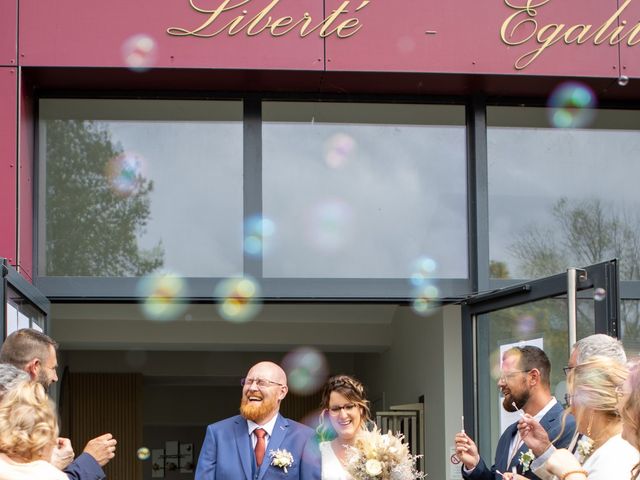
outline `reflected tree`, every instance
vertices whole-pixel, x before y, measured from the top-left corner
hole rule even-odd
[[[139,248],[137,238],[143,233],[150,216],[150,193],[153,189],[153,181],[139,177],[136,190],[127,195],[120,194],[111,187],[106,171],[107,163],[123,153],[122,146],[113,142],[109,130],[97,122],[76,120],[53,120],[46,123],[46,274],[52,276],[140,276],[154,271],[163,265],[164,250],[160,242],[148,250]]]
[[[527,278],[536,278],[562,272],[571,266],[582,266],[617,258],[621,280],[640,280],[640,216],[621,211],[597,198],[589,198],[582,200],[570,200],[562,197],[552,206],[553,223],[549,226],[531,225],[521,233],[511,246],[510,251],[517,260],[519,271]],[[640,341],[640,321],[638,302],[630,302],[621,303],[622,326],[625,344],[638,346]]]

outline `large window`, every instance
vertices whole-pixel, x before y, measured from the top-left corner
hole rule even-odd
[[[569,266],[587,265],[618,257],[621,280],[640,280],[640,198],[637,193],[637,179],[640,175],[640,165],[637,161],[637,153],[640,149],[640,111],[599,110],[594,124],[588,128],[551,128],[547,119],[547,108],[488,107],[489,230],[491,273],[493,278],[535,278],[564,271]]]
[[[161,272],[171,272],[190,277],[211,277],[232,275],[242,271],[243,161],[242,101],[189,101],[41,99],[40,104],[40,169],[38,274],[45,276],[132,277]]]
[[[275,234],[266,245],[263,272],[266,277],[374,278],[408,278],[417,259],[427,257],[435,262],[434,276],[442,278],[467,278],[467,211],[464,107],[427,105],[264,102],[263,107],[263,214],[275,224]]]

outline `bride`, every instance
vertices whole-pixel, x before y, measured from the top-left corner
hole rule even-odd
[[[321,401],[321,412],[318,430],[321,439],[330,439],[319,444],[322,462],[322,480],[352,480],[345,468],[346,460],[347,446],[352,446],[359,432],[363,430],[370,421],[370,413],[369,402],[365,397],[363,385],[356,379],[347,375],[338,375],[330,378],[324,388]]]

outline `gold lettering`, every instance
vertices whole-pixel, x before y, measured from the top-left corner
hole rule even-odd
[[[356,34],[362,27],[362,26],[357,18],[351,18],[339,24],[335,31],[336,31],[336,35],[340,38],[347,38]],[[355,29],[347,34],[342,34],[343,29],[344,31],[350,29]]]
[[[524,69],[540,56],[548,48],[562,40],[567,45],[574,43],[580,45],[590,40],[597,46],[607,41],[612,47],[625,41],[631,47],[640,43],[640,22],[636,23],[632,29],[628,30],[627,21],[619,19],[632,0],[625,0],[611,16],[594,30],[594,24],[577,24],[568,26],[563,23],[552,23],[541,26],[537,20],[538,9],[551,1],[549,0],[504,0],[505,5],[514,11],[505,20],[501,25],[500,36],[503,43],[510,46],[522,45],[532,40],[537,43],[538,47],[525,53],[516,59],[513,66],[518,70]],[[619,25],[614,26],[617,21]]]
[[[627,39],[627,45],[630,46],[634,46],[640,43],[640,39],[636,40],[635,41],[636,34],[637,36],[640,32],[640,23],[635,25],[635,27],[631,30]]]
[[[606,38],[601,38],[609,27],[611,26],[632,1],[633,0],[625,0],[624,4],[620,6],[616,12],[602,25],[598,28],[594,40],[594,44],[599,45],[605,41],[606,41]]]
[[[206,21],[193,28],[173,27],[167,28],[167,34],[175,36],[192,36],[204,38],[214,37],[226,31],[229,36],[234,36],[244,31],[247,36],[255,36],[267,30],[275,37],[282,36],[298,28],[300,37],[305,37],[316,31],[320,37],[325,38],[334,34],[340,38],[347,38],[356,34],[363,26],[358,18],[353,17],[337,23],[338,17],[349,12],[347,8],[353,0],[343,0],[342,4],[328,16],[312,27],[313,19],[307,11],[296,22],[293,16],[283,16],[276,19],[269,14],[279,4],[280,0],[273,0],[255,15],[249,19],[246,10],[235,16],[221,27],[217,27],[212,31],[216,22],[222,23],[222,14],[238,9],[253,0],[238,0],[238,3],[232,4],[232,0],[222,0],[219,6],[213,9],[202,8],[195,4],[195,0],[189,0],[189,4],[194,11],[207,15]],[[362,10],[369,4],[371,0],[361,0],[355,12]]]
[[[516,12],[510,15],[502,24],[500,32],[500,37],[505,44],[512,46],[519,45],[525,43],[535,36],[538,24],[534,18],[537,14],[537,9],[551,0],[544,0],[534,5],[533,0],[527,0],[526,5],[520,6],[512,4],[510,0],[504,0],[508,7],[516,10]],[[532,30],[530,34],[526,35],[521,40],[510,40],[518,31],[528,24],[531,26]],[[512,26],[512,22],[524,14],[525,18],[520,20]]]
[[[581,44],[585,42],[589,38],[585,38],[585,36],[589,31],[593,25],[578,24],[571,27],[567,29],[563,36],[565,44],[570,44],[574,42]],[[571,39],[570,36],[575,31],[578,29],[581,29],[581,31],[575,38]]]
[[[215,21],[220,15],[223,12],[235,9],[249,2],[251,0],[243,0],[238,4],[227,7],[231,0],[223,0],[219,7],[213,10],[201,9],[194,4],[193,0],[189,0],[191,7],[199,13],[204,13],[211,14],[203,24],[191,30],[186,29],[179,27],[169,27],[167,31],[170,35],[179,36],[188,36],[190,35],[203,38],[212,37],[219,34],[226,29],[226,26],[213,33],[207,34],[200,33]]]
[[[250,22],[247,29],[247,36],[254,36],[260,33],[266,29],[270,27],[271,16],[269,17],[266,24],[256,32],[253,30],[257,25],[279,2],[279,0],[273,0],[270,4],[259,12]]]
[[[274,36],[281,36],[287,33],[290,29],[278,34],[276,31],[277,28],[287,26],[291,24],[293,19],[290,15],[286,17],[282,17],[273,21],[270,27],[271,33]]]

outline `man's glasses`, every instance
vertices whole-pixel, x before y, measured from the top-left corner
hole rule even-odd
[[[271,386],[278,386],[283,387],[286,386],[280,383],[265,379],[259,378],[242,378],[240,382],[241,386],[250,386],[255,383],[258,388],[265,388]]]
[[[335,417],[339,416],[341,411],[344,410],[346,414],[348,414],[352,412],[357,406],[356,404],[351,403],[340,406],[333,406],[328,408],[328,411],[330,415]]]
[[[516,375],[522,373],[528,373],[532,370],[530,369],[526,370],[522,370],[505,373],[503,372],[498,379],[498,381],[502,381],[506,382],[507,381]]]

